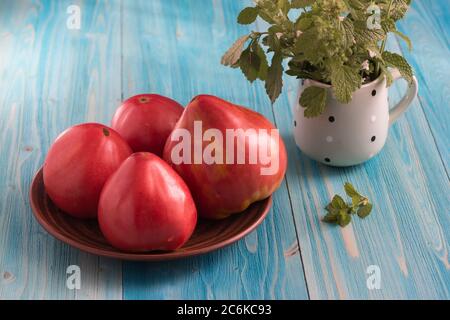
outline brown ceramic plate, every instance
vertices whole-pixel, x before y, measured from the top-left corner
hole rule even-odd
[[[193,235],[183,247],[175,251],[165,252],[131,253],[119,251],[108,244],[99,229],[97,222],[93,220],[76,219],[62,212],[55,206],[47,195],[44,189],[42,167],[34,177],[30,191],[31,207],[36,218],[46,231],[56,238],[76,248],[96,255],[127,260],[157,261],[175,259],[203,254],[222,248],[244,237],[258,226],[268,214],[272,201],[272,197],[255,203],[243,212],[232,216],[226,219],[217,221],[199,220]]]

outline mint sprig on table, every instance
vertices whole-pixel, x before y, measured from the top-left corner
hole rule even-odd
[[[327,212],[323,219],[324,222],[337,224],[344,228],[347,225],[351,222],[352,216],[354,214],[361,218],[366,218],[371,212],[373,207],[368,198],[362,195],[347,181],[344,186],[345,191],[347,196],[351,198],[351,203],[346,203],[342,197],[338,195],[334,196],[330,204],[328,204],[325,208]]]
[[[384,76],[389,87],[393,80],[389,68],[397,68],[401,74],[408,82],[412,81],[413,70],[406,60],[398,54],[386,51],[386,41],[389,33],[395,34],[411,48],[411,40],[396,28],[396,22],[404,17],[412,0],[332,0],[254,0],[254,6],[244,8],[238,16],[237,23],[245,25],[253,23],[259,17],[269,25],[266,31],[253,31],[239,38],[223,56],[221,64],[240,69],[250,83],[259,80],[265,83],[265,89],[272,103],[276,101],[282,91],[283,83],[283,73],[302,79],[309,79],[330,85],[337,100],[342,103],[350,103],[354,92],[364,84]],[[326,88],[319,86],[309,86],[301,93],[300,104],[304,109],[304,115],[309,118],[319,116],[325,111],[328,97]],[[370,26],[369,22],[377,21],[374,6],[378,9],[380,14],[377,26]]]

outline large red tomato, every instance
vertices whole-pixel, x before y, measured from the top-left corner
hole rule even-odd
[[[189,187],[196,203],[199,215],[207,218],[220,219],[244,210],[253,202],[264,199],[274,192],[282,182],[287,167],[287,156],[284,144],[275,127],[264,117],[256,112],[213,96],[203,95],[195,97],[186,108],[183,114],[166,143],[164,154],[164,158],[180,175]],[[228,132],[232,138],[227,138]]]
[[[96,123],[87,123],[71,127],[58,136],[48,152],[43,168],[44,184],[47,193],[56,206],[71,215],[81,218],[95,218],[97,214],[98,201],[103,185],[109,177],[132,152],[130,147],[120,135],[110,128]]]
[[[195,227],[197,219],[197,211],[189,189],[179,175],[165,162],[154,154],[143,152],[132,154],[107,181],[101,194],[98,213],[99,225],[105,237],[114,247],[127,251],[140,252],[154,250],[173,250],[182,246],[190,237]]]
[[[112,121],[112,128],[121,134],[135,152],[145,151],[154,153],[161,157],[164,146],[166,140],[184,110],[182,106],[175,101],[166,97],[155,94],[140,94],[132,97],[126,100],[117,110]]]

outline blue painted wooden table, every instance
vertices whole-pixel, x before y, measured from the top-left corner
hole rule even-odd
[[[259,26],[240,26],[235,23],[237,14],[249,1],[221,0],[116,0],[112,1],[66,0],[57,1],[1,0],[0,8],[0,299],[22,298],[81,299],[163,299],[174,298],[197,299],[377,299],[450,298],[450,206],[448,169],[450,164],[449,106],[450,90],[450,0],[416,0],[406,19],[399,24],[400,30],[411,37],[415,45],[411,53],[394,38],[389,41],[390,49],[403,53],[414,66],[420,85],[419,97],[408,112],[391,129],[387,144],[380,155],[363,165],[344,169],[326,167],[308,159],[297,149],[291,134],[292,108],[296,103],[298,80],[285,77],[284,93],[272,108],[260,83],[250,86],[239,72],[219,65],[221,55],[237,37]],[[257,230],[240,242],[212,254],[169,263],[135,263],[105,259],[78,251],[52,238],[38,224],[32,216],[28,198],[28,191],[33,174],[39,168],[53,139],[68,126],[81,122],[96,121],[107,123],[123,98],[142,92],[154,92],[169,96],[185,104],[194,96],[201,93],[213,94],[252,108],[263,114],[279,127],[289,151],[289,166],[285,181],[276,193],[270,215]],[[324,214],[323,207],[335,193],[342,193],[342,183],[349,180],[374,201],[374,213],[364,221],[358,220],[345,229],[326,225],[319,220]],[[66,286],[66,267],[77,264],[81,269],[81,290],[69,290]],[[80,29],[69,29],[70,5],[79,5],[81,16]],[[367,280],[374,265],[380,270],[380,290],[367,287]],[[400,82],[391,89],[391,103],[399,99],[405,89]]]

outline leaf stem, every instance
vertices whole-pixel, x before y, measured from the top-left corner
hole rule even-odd
[[[383,39],[380,50],[380,53],[383,54],[383,52],[384,52],[387,40],[387,36],[388,36],[386,33],[385,39]],[[390,1],[388,5],[387,14],[387,19],[391,18],[390,17],[390,14],[393,2],[393,0],[390,0]],[[377,77],[380,73],[380,68],[379,61],[375,61],[376,65],[376,71]]]
[[[384,52],[387,40],[387,33],[385,38],[382,42],[380,53],[382,54]],[[388,19],[390,18],[390,14],[393,2],[393,0],[390,0],[389,5],[388,3],[387,18]]]

